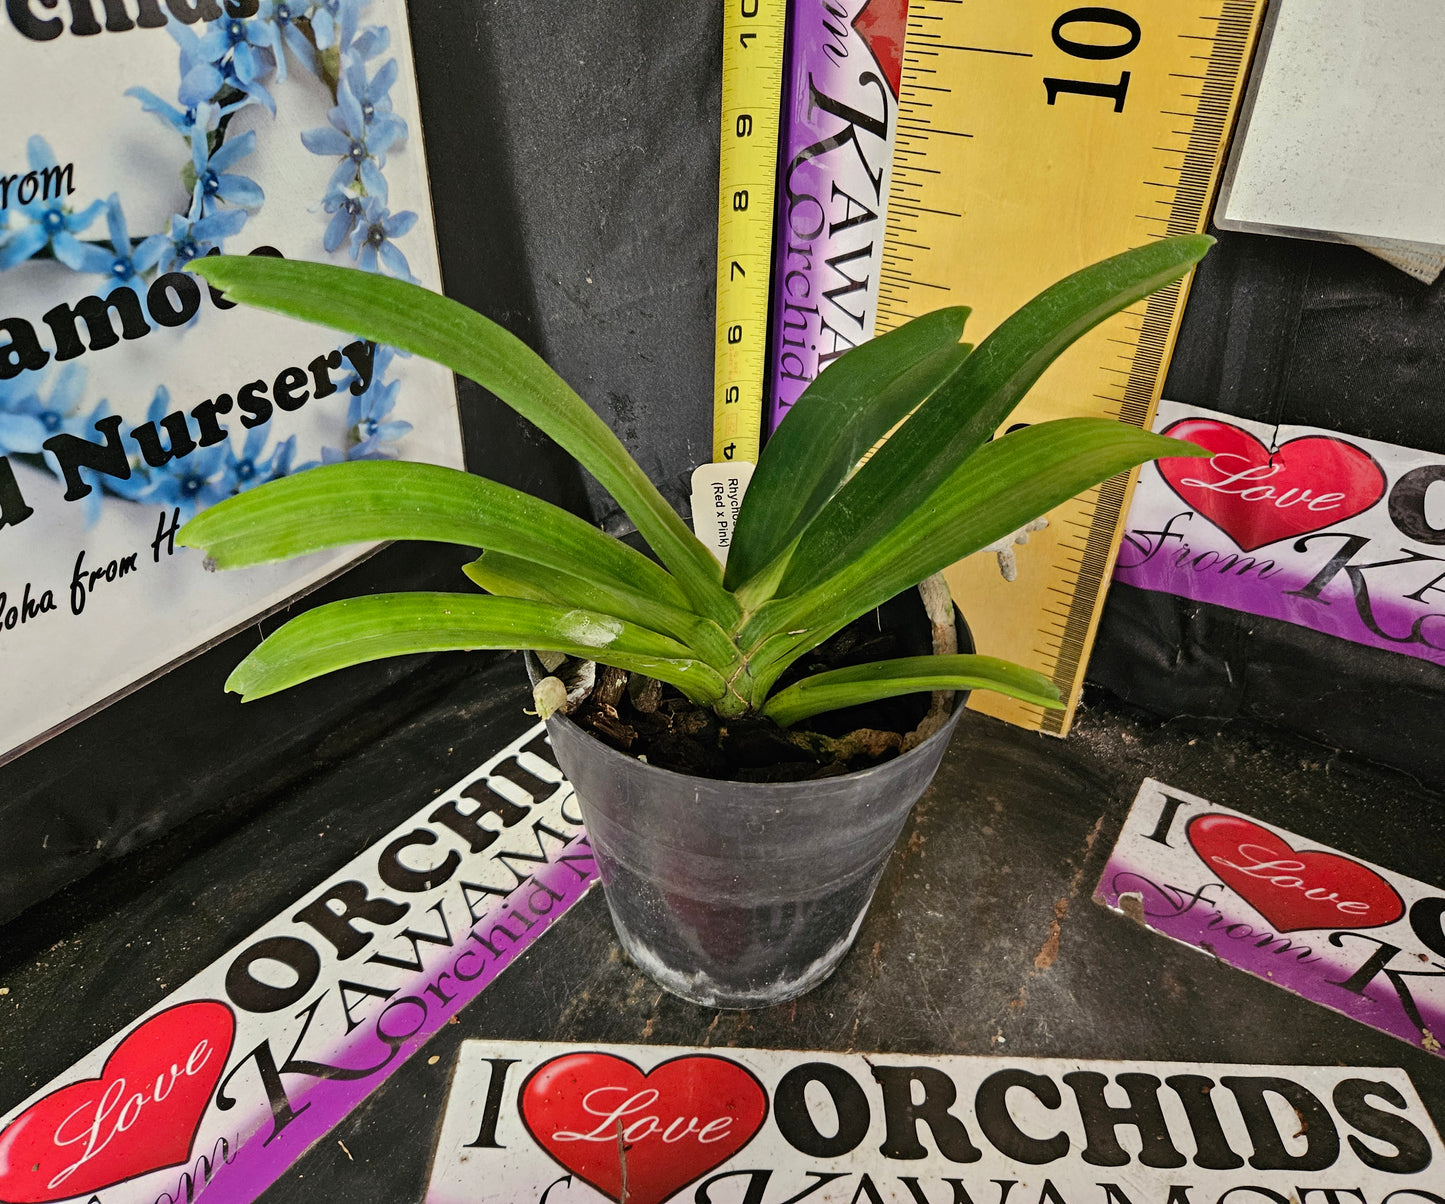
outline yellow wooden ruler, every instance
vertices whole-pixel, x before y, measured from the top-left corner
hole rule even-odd
[[[786,13],[786,0],[724,0],[724,27],[718,240],[713,454],[716,461],[756,461],[759,453],[766,351],[769,287]]]
[[[1117,0],[1123,7],[1071,7],[1062,0],[911,0],[877,328],[880,332],[945,304],[973,306],[965,338],[975,343],[1040,289],[1073,270],[1156,237],[1203,230],[1262,11],[1264,0]],[[982,652],[1015,660],[1051,675],[1068,702],[1068,711],[1048,712],[990,694],[974,694],[976,708],[1034,729],[1062,735],[1071,724],[1133,482],[1119,478],[1050,513],[1050,526],[1017,550],[1018,578],[1005,582],[992,555],[978,555],[951,568],[948,578]],[[1011,423],[1071,416],[1109,416],[1141,427],[1151,422],[1187,294],[1187,280],[1118,315],[1079,341],[1044,375]]]

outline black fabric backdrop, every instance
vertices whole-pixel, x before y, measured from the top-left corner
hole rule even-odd
[[[1445,278],[1427,287],[1353,246],[1215,232],[1221,239],[1197,273],[1163,395],[1169,398],[1271,423],[1310,425],[1445,454]],[[1445,669],[1425,661],[1327,636],[1302,627],[1117,584],[1111,591],[1088,679],[1157,715],[1244,716],[1279,725],[1326,744],[1411,773],[1432,789],[1440,786],[1445,758],[1437,735],[1445,725]]]
[[[529,0],[410,0],[410,13],[446,291],[508,326],[545,355],[613,425],[671,500],[683,506],[688,472],[709,456],[712,303],[721,8],[714,0]],[[431,656],[359,667],[250,708],[221,692],[226,673],[260,637],[252,628],[0,770],[0,924],[87,874],[181,827],[181,840],[208,843],[240,829],[286,793],[358,753],[470,679],[487,692],[495,656]],[[1206,260],[1196,285],[1165,395],[1247,417],[1306,423],[1445,452],[1437,395],[1445,353],[1440,287],[1426,288],[1356,249],[1232,235]],[[1302,630],[1138,590],[1114,590],[1091,671],[1098,685],[1158,714],[1249,715],[1434,780],[1438,778],[1445,669]],[[460,390],[469,466],[623,529],[612,503],[544,438],[465,381]],[[464,549],[389,547],[322,591],[317,598],[397,588],[454,588]]]

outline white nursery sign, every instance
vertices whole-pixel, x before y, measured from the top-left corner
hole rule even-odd
[[[459,1054],[426,1204],[891,1204],[1437,1204],[1445,1147],[1407,1076],[1400,1069],[1094,1061],[470,1041]]]
[[[355,557],[355,549],[235,574],[206,574],[199,554],[176,547],[173,533],[196,511],[264,481],[339,459],[397,457],[460,465],[454,389],[446,371],[354,338],[233,305],[184,269],[193,258],[219,252],[269,254],[350,264],[440,287],[404,0],[115,0],[57,3],[14,0],[0,17],[0,379],[0,761],[321,580]]]

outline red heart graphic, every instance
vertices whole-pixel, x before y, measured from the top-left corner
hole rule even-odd
[[[1190,844],[1204,863],[1281,933],[1311,929],[1358,929],[1379,927],[1397,921],[1404,913],[1404,903],[1391,885],[1374,870],[1338,854],[1323,851],[1299,852],[1267,828],[1241,818],[1215,813],[1198,816],[1189,823],[1187,833]]]
[[[613,1200],[622,1201],[623,1172],[619,1153],[619,1128],[626,1161],[626,1204],[658,1204],[734,1155],[752,1139],[767,1115],[767,1094],[759,1081],[742,1065],[713,1055],[685,1055],[662,1063],[646,1074],[629,1061],[597,1051],[561,1055],[535,1070],[521,1089],[520,1106],[523,1122],[540,1145],[565,1168]]]
[[[1160,473],[1178,496],[1228,534],[1246,553],[1279,540],[1310,533],[1349,519],[1373,506],[1384,494],[1387,478],[1369,453],[1346,441],[1328,436],[1307,436],[1288,441],[1273,453],[1249,432],[1227,423],[1209,419],[1185,419],[1172,424],[1162,433],[1194,442],[1214,454],[1208,462],[1198,458],[1167,458],[1157,461]]]
[[[900,94],[902,63],[907,20],[908,0],[867,0],[852,23],[882,70],[896,99]]]
[[[207,1000],[180,1004],[149,1018],[121,1041],[107,1059],[100,1076],[63,1086],[30,1106],[0,1134],[0,1199],[10,1204],[40,1204],[86,1194],[140,1175],[186,1162],[203,1115],[228,1059],[236,1027],[230,1008],[221,1003]]]

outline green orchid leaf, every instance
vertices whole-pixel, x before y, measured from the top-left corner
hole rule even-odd
[[[863,344],[831,363],[807,388],[764,447],[738,516],[725,577],[727,588],[737,589],[776,558],[837,490],[864,455],[954,372],[970,350],[958,342],[970,310],[959,306],[930,313]]]
[[[229,298],[403,349],[437,362],[483,386],[556,441],[609,491],[677,580],[695,608],[726,625],[737,616],[736,602],[721,588],[721,568],[648,479],[604,421],[531,349],[503,328],[461,304],[413,284],[353,269],[257,256],[219,256],[194,259],[186,268],[224,292]]]
[[[597,604],[597,594],[589,594],[592,584],[580,578],[563,581],[562,575],[500,552],[486,551],[474,561],[463,566],[463,573],[480,588],[493,595],[544,602],[557,605],[584,605],[579,595],[590,596],[584,608],[610,610]]]
[[[794,644],[772,659],[770,668],[754,663],[763,689],[792,661],[859,615],[962,558],[1007,535],[1092,486],[1153,458],[1209,455],[1195,445],[1102,419],[1080,418],[1051,421],[1024,428],[985,445],[957,469],[880,543],[806,592],[766,604],[743,629],[739,642],[751,648],[782,632],[797,632]]]
[[[422,593],[365,597],[318,608],[285,625],[240,665],[228,684],[251,699],[346,665],[413,652],[524,647],[588,658],[670,682],[724,719],[759,711],[783,724],[865,700],[943,688],[992,688],[1042,707],[1060,705],[1051,683],[1024,668],[980,656],[905,659],[819,675],[767,697],[774,683],[798,657],[883,601],[1119,472],[1152,458],[1207,455],[1202,449],[1101,419],[1066,419],[995,437],[1008,415],[1053,360],[1083,332],[1190,270],[1212,239],[1164,239],[1094,265],[1052,286],[999,326],[976,350],[959,342],[967,310],[928,314],[841,357],[809,387],[762,456],[740,514],[725,575],[600,418],[523,343],[482,316],[422,288],[373,274],[262,257],[211,257],[190,266],[230,298],[394,346],[438,362],[489,389],[573,455],[623,506],[664,567],[566,512],[494,482],[426,465],[360,462],[311,470],[215,506],[182,529],[181,542],[207,549],[218,566],[252,564],[346,544],[417,537],[483,549],[465,571],[489,596]]]
[[[609,614],[676,639],[719,670],[729,669],[740,659],[728,636],[715,623],[690,611],[641,593],[635,586],[623,586],[594,577],[590,579],[507,554],[489,551],[462,568],[466,576],[480,587],[497,596],[527,599]]]
[[[785,728],[822,712],[905,694],[938,690],[992,690],[1040,707],[1056,709],[1063,707],[1057,687],[1042,674],[998,658],[969,654],[901,658],[825,672],[799,681],[774,695],[763,708],[763,714]]]
[[[487,551],[476,560],[463,566],[463,573],[482,589],[499,596],[528,599],[611,614],[686,642],[688,630],[705,621],[693,612],[660,602],[630,587],[620,587],[617,582],[587,577],[496,551]]]
[[[204,549],[219,569],[270,562],[331,547],[384,540],[413,539],[446,542],[510,553],[553,570],[588,576],[645,602],[650,599],[677,609],[687,608],[687,598],[672,577],[646,557],[561,508],[490,480],[442,466],[395,461],[357,461],[322,466],[268,483],[212,506],[187,523],[177,535],[181,545]]]
[[[1215,240],[1199,235],[1157,241],[1094,264],[1051,286],[1003,322],[976,349],[945,384],[906,421],[827,504],[804,533],[777,590],[781,596],[806,589],[892,537],[892,532],[995,432],[1053,360],[1087,330],[1189,271]]]
[[[700,704],[709,704],[722,697],[726,685],[719,674],[692,658],[681,644],[610,615],[527,600],[446,593],[412,592],[361,597],[328,604],[303,613],[272,634],[233,671],[225,686],[250,701],[344,667],[389,657],[421,652],[527,648],[588,658],[670,682]]]

